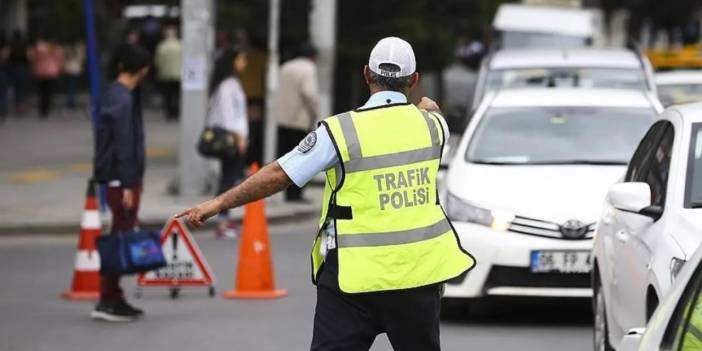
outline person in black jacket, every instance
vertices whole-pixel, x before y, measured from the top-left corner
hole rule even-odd
[[[107,89],[104,95],[100,109],[100,117],[97,123],[95,145],[94,174],[95,181],[108,185],[107,199],[112,215],[112,227],[110,233],[114,235],[130,231],[138,225],[137,215],[145,167],[144,129],[140,99],[136,91],[142,81],[147,77],[151,63],[150,55],[145,49],[137,45],[126,45],[118,54],[119,73],[116,79]],[[119,276],[111,275],[102,275],[100,300],[91,314],[92,318],[110,321],[133,321],[144,312],[128,304],[119,285]]]

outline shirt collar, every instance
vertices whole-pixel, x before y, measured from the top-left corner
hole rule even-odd
[[[407,103],[407,97],[403,94],[399,92],[393,91],[381,91],[375,93],[368,98],[367,102],[359,109],[364,109],[373,108],[385,105],[392,104]]]

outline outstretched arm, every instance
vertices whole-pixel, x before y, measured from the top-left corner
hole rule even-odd
[[[177,218],[186,217],[189,224],[195,227],[199,227],[203,225],[206,220],[223,210],[238,207],[247,203],[261,199],[276,193],[288,187],[292,182],[288,176],[279,165],[277,161],[267,165],[258,172],[252,175],[239,185],[218,196],[211,200],[202,203],[194,207],[185,210],[175,216]]]

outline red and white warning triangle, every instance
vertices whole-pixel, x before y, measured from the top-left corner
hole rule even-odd
[[[171,219],[163,229],[160,240],[164,256],[167,262],[165,267],[139,275],[136,283],[140,286],[165,286],[169,287],[188,286],[213,286],[215,279],[211,269],[189,231],[178,219]]]

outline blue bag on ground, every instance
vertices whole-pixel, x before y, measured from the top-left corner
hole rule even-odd
[[[121,275],[139,273],[145,272],[163,267],[167,264],[162,251],[158,233],[153,231],[135,230],[134,231],[122,232],[110,235],[104,235],[97,238],[96,242],[100,257],[100,272],[104,274],[110,274]]]

